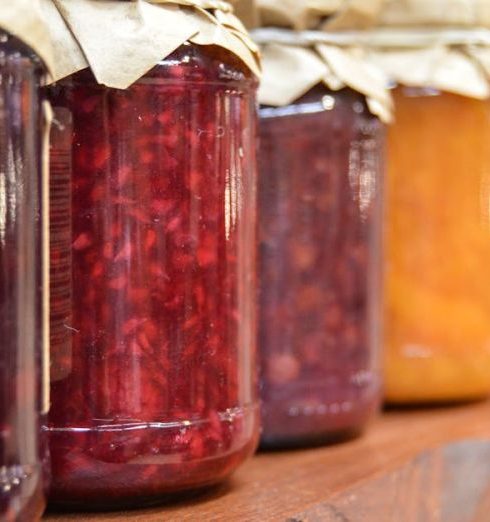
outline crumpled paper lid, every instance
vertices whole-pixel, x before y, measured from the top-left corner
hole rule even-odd
[[[26,44],[40,57],[48,69],[52,71],[54,66],[52,49],[48,29],[44,23],[41,13],[40,6],[38,0],[3,0],[0,5],[0,27]]]
[[[441,32],[435,32],[430,37],[430,32],[418,31],[410,46],[410,34],[401,35],[397,33],[395,40],[404,40],[404,45],[390,47],[382,45],[378,46],[373,44],[367,51],[368,61],[384,72],[392,83],[409,86],[434,88],[439,90],[477,99],[490,99],[490,45],[482,44],[482,34],[479,30],[475,35],[474,42],[471,44],[471,31],[461,36],[459,43],[442,43],[447,40],[456,40]],[[422,40],[431,40],[435,43],[428,45],[416,45],[421,34],[425,34]],[[486,30],[487,38],[490,43],[490,31]],[[376,40],[377,34],[372,34],[372,42]],[[385,41],[386,35],[382,35]]]
[[[301,0],[257,0],[261,19],[261,26],[285,27],[298,30],[312,29],[349,30],[388,26],[395,27],[427,26],[448,27],[490,27],[490,2],[486,0]]]
[[[260,63],[257,48],[248,35],[244,26],[234,14],[231,5],[221,0],[131,0],[123,2],[116,0],[41,0],[44,17],[49,27],[55,51],[55,65],[52,78],[56,81],[88,67],[92,70],[98,82],[109,87],[125,89],[140,78],[159,62],[187,41],[202,45],[218,45],[237,55],[255,75],[260,76]]]
[[[409,27],[417,26],[446,27],[463,27],[467,28],[482,27],[490,28],[490,2],[486,0],[381,0],[363,0],[368,4],[373,4],[370,15],[369,24],[373,26]],[[348,19],[349,12],[347,7],[345,14]]]
[[[440,90],[478,99],[490,98],[490,71],[488,67],[490,60],[490,1],[482,0],[364,0],[369,8],[362,27],[366,27],[370,30],[366,35],[370,62],[382,69],[392,82],[409,86],[435,88]],[[325,24],[324,28],[329,30],[348,29],[354,28],[355,8],[347,2],[343,11]]]
[[[337,90],[348,87],[364,95],[369,109],[384,122],[391,122],[393,105],[389,91],[387,78],[371,63],[366,60],[366,55],[361,47],[352,45],[340,46],[334,39],[327,41],[321,33],[313,32],[304,33],[285,30],[263,29],[254,32],[253,36],[261,45],[263,69],[262,81],[259,91],[259,102],[265,105],[284,106],[292,103],[308,92],[314,86],[322,83],[331,90]]]
[[[339,46],[342,50],[362,49],[364,65],[369,65],[383,74],[391,82],[410,86],[429,87],[477,99],[490,98],[490,0],[340,0],[329,5],[327,0],[323,3],[324,10],[315,18],[308,0],[297,4],[298,13],[293,14],[300,20],[309,19],[309,23],[298,24],[321,31],[303,33],[303,38]],[[283,0],[259,0],[259,6],[265,15],[264,23],[268,21],[267,12],[275,12],[276,19],[286,20],[288,16],[293,17]],[[288,27],[298,27],[289,19]]]
[[[364,33],[360,34],[370,62],[385,73],[391,82],[416,87],[428,87],[478,99],[490,98],[490,69],[490,2],[486,0],[354,0],[344,2],[343,7],[321,27],[326,31],[365,29]]]

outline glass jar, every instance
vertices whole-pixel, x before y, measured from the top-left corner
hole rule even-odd
[[[52,199],[53,324],[56,333],[52,339],[52,405],[49,428],[53,473],[53,503],[87,508],[118,507],[159,501],[163,494],[212,485],[225,479],[256,447],[258,428],[255,365],[255,156],[255,79],[235,56],[223,49],[185,44],[127,90],[115,90],[97,84],[90,71],[81,71],[50,89],[56,127],[52,137]]]
[[[486,276],[490,259],[490,104],[488,100],[478,100],[430,89],[400,87],[395,90],[396,122],[389,132],[388,175],[386,307],[386,395],[389,402],[398,403],[452,401],[481,398],[490,395],[490,281]]]
[[[46,260],[42,257],[43,241],[41,154],[42,116],[39,87],[43,72],[41,61],[21,41],[0,30],[0,335],[2,346],[0,352],[0,519],[6,522],[38,520],[45,506],[45,488],[46,444],[40,432],[45,419],[47,398],[44,394],[43,380],[45,364],[43,346],[46,339],[43,293]]]
[[[259,350],[262,362],[261,392],[263,404],[262,421],[263,425],[262,444],[266,447],[299,445],[337,440],[358,434],[377,410],[380,398],[380,380],[378,364],[378,349],[380,341],[381,257],[380,253],[382,182],[383,125],[369,113],[363,96],[349,89],[333,92],[318,86],[292,105],[278,108],[265,107],[261,108],[261,144],[259,158]]]

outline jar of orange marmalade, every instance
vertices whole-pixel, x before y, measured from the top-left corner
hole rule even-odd
[[[389,48],[374,45],[372,58],[389,76],[394,83],[395,122],[388,131],[386,234],[385,382],[386,398],[389,403],[434,403],[472,400],[490,395],[490,246],[490,70],[484,67],[490,55],[490,31],[472,27],[478,21],[490,27],[490,7],[482,2],[430,2],[430,6],[415,1],[395,2],[381,16],[387,24],[414,24],[404,29],[379,29],[380,34],[392,33],[393,45]],[[450,24],[452,28],[442,27],[440,23]],[[422,30],[416,26],[423,23],[426,27]]]

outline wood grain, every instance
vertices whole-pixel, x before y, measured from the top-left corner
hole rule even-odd
[[[366,436],[337,446],[282,452],[260,453],[238,471],[229,483],[206,494],[156,508],[116,513],[94,514],[48,514],[45,519],[51,522],[105,522],[123,520],[139,522],[183,521],[342,522],[490,522],[490,402],[455,407],[387,412],[372,425]]]

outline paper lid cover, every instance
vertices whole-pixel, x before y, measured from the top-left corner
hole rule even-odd
[[[136,81],[185,42],[192,42],[199,45],[216,45],[226,49],[238,56],[255,75],[261,74],[257,47],[250,39],[244,26],[234,14],[232,6],[220,0],[41,0],[44,12],[54,44],[56,65],[53,76],[53,80],[59,80],[87,67],[91,68],[98,82],[110,87],[124,89]]]

